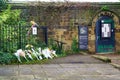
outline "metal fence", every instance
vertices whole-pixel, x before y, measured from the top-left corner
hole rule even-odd
[[[30,27],[30,26],[15,25],[6,25],[2,24],[1,26],[0,24],[0,51],[5,52],[10,52],[10,53],[14,52],[18,49],[25,49],[25,47],[27,44],[31,44],[35,43],[38,44],[37,42],[41,40],[42,41],[44,41],[47,45],[47,29],[46,27],[42,27],[38,29],[38,33],[39,34],[35,35],[30,34],[28,37],[27,33]],[[34,42],[29,42],[32,41]]]

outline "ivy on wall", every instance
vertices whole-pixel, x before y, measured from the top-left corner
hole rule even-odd
[[[0,11],[6,7],[6,2],[9,0],[0,0]]]
[[[101,10],[105,11],[109,10],[109,7],[105,5],[106,6],[103,6],[102,5]]]
[[[18,36],[22,36],[21,35],[20,31],[19,30],[28,23],[25,22],[25,21],[20,18],[21,12],[21,10],[17,9],[18,10],[13,10],[11,9],[11,5],[7,5],[7,8],[2,10],[0,14],[0,20],[1,18],[0,23],[0,41],[1,45],[0,46],[0,50],[4,52],[5,51],[6,52],[10,52],[10,53],[15,51],[17,48],[18,42],[18,38],[21,38]],[[24,35],[26,35],[26,32],[23,32],[25,33],[21,33]]]
[[[19,23],[24,24],[24,23],[23,19],[22,21],[20,17],[21,13],[21,10],[17,9],[13,10],[11,10],[11,6],[9,5],[8,4],[7,9],[3,10],[2,11],[0,14],[0,20],[1,18],[0,22],[1,24],[14,25],[18,24]]]

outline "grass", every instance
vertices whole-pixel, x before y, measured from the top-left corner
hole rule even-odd
[[[49,59],[45,59],[41,60],[34,60],[21,63],[18,64],[44,64],[49,62]]]
[[[21,62],[23,63],[17,62],[19,61],[12,63],[8,64],[10,65],[19,65],[28,64],[26,65],[33,64],[46,64],[50,62],[48,61],[52,59],[43,59],[41,60],[31,60],[27,61],[25,60]]]

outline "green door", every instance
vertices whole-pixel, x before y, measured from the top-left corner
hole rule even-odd
[[[114,52],[115,48],[115,35],[114,26],[114,22],[112,18],[108,16],[103,16],[101,17],[100,17],[96,23],[96,30],[95,28],[96,36],[96,41],[95,39],[96,43],[95,41],[96,45],[96,51],[97,53],[101,53]]]

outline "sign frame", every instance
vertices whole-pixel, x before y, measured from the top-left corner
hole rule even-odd
[[[79,42],[78,40],[79,44],[79,49],[84,50],[88,50],[88,27],[86,26],[78,26],[78,38]]]

